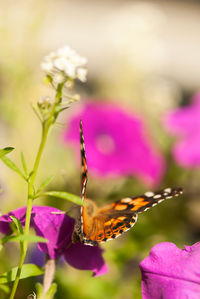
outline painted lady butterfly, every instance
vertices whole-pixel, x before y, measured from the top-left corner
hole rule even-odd
[[[128,197],[122,199],[99,208],[96,205],[93,201],[86,198],[87,172],[87,165],[82,127],[82,123],[80,120],[80,132],[81,154],[82,173],[81,177],[82,187],[82,200],[84,201],[84,205],[80,207],[72,238],[72,242],[75,243],[80,240],[84,244],[93,246],[99,243],[114,239],[121,235],[124,232],[130,229],[136,222],[138,213],[141,213],[154,206],[166,199],[182,194],[182,188],[165,188],[164,190],[156,192],[147,192],[143,195],[130,198]]]

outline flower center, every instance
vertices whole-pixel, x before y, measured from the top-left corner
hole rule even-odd
[[[96,139],[96,145],[98,150],[103,154],[109,154],[113,153],[113,152],[115,148],[115,144],[113,138],[106,134],[103,134],[99,135]]]

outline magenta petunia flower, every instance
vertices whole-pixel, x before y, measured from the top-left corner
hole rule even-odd
[[[164,162],[162,157],[154,147],[150,141],[147,131],[141,119],[136,115],[125,110],[113,103],[91,102],[87,102],[76,115],[71,118],[68,128],[64,134],[64,142],[71,142],[76,145],[77,150],[79,154],[80,143],[79,138],[79,122],[82,118],[88,167],[90,172],[102,176],[107,176],[136,175],[145,182],[149,184],[153,184],[158,183],[163,173],[164,167]]]
[[[69,264],[78,269],[85,270],[93,270],[94,276],[98,276],[107,273],[107,267],[103,259],[102,254],[102,249],[97,246],[92,247],[78,243],[76,244],[71,244],[71,238],[74,226],[74,219],[70,217],[65,214],[52,214],[61,211],[55,208],[46,206],[34,206],[32,210],[31,217],[31,225],[35,230],[36,234],[45,238],[48,240],[48,243],[38,243],[38,248],[43,252],[49,255],[50,259],[58,258],[63,254],[65,259]],[[24,207],[13,211],[7,214],[0,217],[0,232],[5,234],[9,233],[10,229],[9,223],[13,220],[8,216],[12,215],[18,218],[24,227],[25,222],[25,218],[26,208]]]
[[[188,106],[177,109],[167,114],[164,119],[164,124],[170,133],[179,137],[180,141],[176,143],[173,149],[173,153],[174,157],[178,164],[182,166],[189,167],[200,167],[200,93],[197,93],[193,98],[191,104]]]
[[[174,243],[160,243],[153,247],[149,255],[141,262],[140,266],[142,274],[142,299],[156,299],[160,298],[167,299],[196,299],[200,298],[200,242],[197,243],[191,246],[184,246],[184,249],[178,249]]]

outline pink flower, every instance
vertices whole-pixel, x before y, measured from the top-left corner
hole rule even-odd
[[[76,115],[71,118],[68,129],[64,134],[64,142],[71,142],[76,145],[78,155],[80,146],[79,135],[79,122],[82,118],[88,167],[90,172],[102,176],[110,176],[135,175],[146,183],[151,184],[158,183],[163,173],[163,166],[164,162],[160,154],[155,149],[148,137],[147,130],[142,121],[139,117],[131,113],[112,103],[88,102],[82,108]]]
[[[177,142],[174,147],[173,152],[174,157],[178,164],[187,167],[200,167],[200,93],[197,93],[193,98],[191,103],[189,106],[180,108],[175,110],[171,112],[166,115],[164,120],[164,124],[170,133],[179,137],[180,141]]]
[[[140,266],[142,274],[142,299],[159,299],[161,298],[166,299],[196,299],[200,298],[200,242],[197,243],[191,246],[184,246],[184,249],[178,249],[174,243],[160,243],[153,247],[148,257],[147,257],[141,262]]]
[[[50,259],[58,258],[62,255],[64,255],[65,260],[72,266],[78,269],[85,270],[92,270],[95,276],[101,275],[107,273],[107,267],[103,259],[102,254],[102,249],[97,246],[93,247],[87,246],[80,243],[75,244],[71,244],[71,238],[74,226],[74,219],[70,217],[65,214],[52,214],[55,212],[62,212],[56,208],[45,206],[34,206],[32,210],[31,217],[31,225],[35,230],[36,234],[45,238],[48,240],[48,243],[38,243],[38,248],[43,252],[49,255]],[[0,217],[0,232],[5,234],[9,233],[10,229],[9,223],[13,220],[8,216],[12,215],[18,218],[24,227],[25,221],[25,216],[26,208],[24,207],[13,211],[5,215]]]

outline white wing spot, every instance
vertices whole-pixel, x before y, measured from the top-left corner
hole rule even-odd
[[[154,196],[154,192],[148,191],[149,192],[145,192],[144,195],[148,197],[150,197]]]
[[[167,188],[163,190],[166,192],[169,193],[173,190],[171,188]]]
[[[133,199],[129,198],[124,198],[120,201],[123,203],[128,203]]]
[[[94,246],[94,245],[88,242],[85,242],[84,245],[90,246]]]
[[[115,238],[118,238],[121,234],[117,235],[116,234]]]
[[[163,201],[165,199],[161,199],[157,202],[159,203]]]
[[[158,199],[162,197],[161,194],[158,194],[154,196],[154,199]]]

